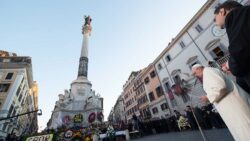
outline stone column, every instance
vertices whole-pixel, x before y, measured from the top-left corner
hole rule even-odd
[[[93,20],[89,17],[91,16],[85,16],[85,24],[84,24],[82,29],[83,39],[82,45],[81,54],[79,62],[78,77],[82,76],[87,78],[88,70],[88,41],[91,34],[92,27],[91,24],[91,20]]]

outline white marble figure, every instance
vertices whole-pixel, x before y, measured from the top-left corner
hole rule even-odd
[[[69,100],[70,102],[72,99],[72,97],[67,89],[65,89],[64,94],[65,98]]]
[[[71,95],[70,95],[69,91],[65,89],[64,94],[64,104],[67,106],[71,101],[72,103],[72,99],[73,100]]]

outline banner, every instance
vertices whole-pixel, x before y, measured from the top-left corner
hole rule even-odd
[[[48,135],[43,135],[30,137],[25,140],[27,141],[52,141],[53,137],[53,134],[46,134]]]
[[[173,100],[174,98],[174,96],[171,90],[168,91],[168,96],[170,100]]]

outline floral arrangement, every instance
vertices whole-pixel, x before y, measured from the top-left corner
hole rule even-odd
[[[90,123],[94,122],[96,117],[96,113],[94,112],[93,112],[89,115],[88,120],[89,124]]]
[[[178,121],[178,125],[181,131],[181,129],[186,129],[186,127],[190,127],[191,128],[190,124],[189,124],[187,119],[185,117],[181,116],[180,117]]]

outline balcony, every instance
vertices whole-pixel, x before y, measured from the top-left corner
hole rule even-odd
[[[229,60],[230,55],[228,54],[219,59],[215,61],[210,61],[208,65],[211,67],[212,67],[216,68],[221,69],[224,64]]]

